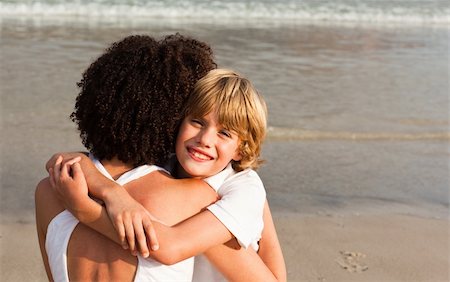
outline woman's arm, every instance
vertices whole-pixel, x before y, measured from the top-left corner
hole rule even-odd
[[[41,255],[44,265],[47,276],[49,281],[53,281],[51,270],[49,265],[47,253],[45,248],[46,234],[48,225],[54,215],[60,212],[62,208],[58,209],[58,199],[54,195],[51,190],[50,184],[48,178],[47,178],[40,181],[36,188],[35,195],[35,203],[36,225],[39,244]]]
[[[264,263],[255,251],[251,248],[245,249],[240,247],[234,238],[225,244],[213,247],[206,251],[204,254],[208,259],[222,274],[228,281],[284,281],[282,280],[278,280],[268,267]]]
[[[273,273],[276,277],[278,281],[286,281],[287,277],[285,263],[280,244],[278,238],[273,220],[267,200],[265,203],[263,217],[264,223],[264,227],[259,245],[258,255],[259,255],[264,263]]]
[[[257,254],[252,248],[245,249],[241,248],[235,239],[233,239],[222,245],[216,246],[211,248],[204,253],[210,262],[230,281],[287,281],[285,264],[280,245],[278,239],[268,203],[266,201],[264,209],[264,229],[262,234],[262,238],[259,242],[259,250]]]

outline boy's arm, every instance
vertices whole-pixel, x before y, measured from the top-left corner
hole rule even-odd
[[[146,238],[152,246],[156,241],[154,227],[159,236],[165,239],[160,242],[160,250],[151,252],[153,258],[165,264],[172,264],[203,252],[213,246],[226,242],[234,237],[223,224],[215,218],[213,214],[208,211],[203,212],[171,228],[159,222],[153,221],[147,210],[131,197],[122,186],[109,195],[115,194],[116,199],[127,211],[131,210],[146,211],[135,214],[131,217],[124,221],[124,225],[131,224],[126,230],[132,229],[133,233],[127,233],[127,238],[136,237],[139,246],[147,246]],[[54,168],[49,168],[51,184],[69,211],[84,224],[106,236],[117,243],[122,244],[105,208],[90,198],[88,194],[87,181],[79,163],[70,161],[63,164],[61,158],[57,158]],[[143,256],[147,256],[148,250],[139,249]],[[130,250],[135,250],[135,247],[130,245]],[[136,214],[142,216],[137,219]]]
[[[46,166],[46,170],[48,171],[55,166],[59,162],[61,167],[67,162],[79,157],[79,162],[82,168],[85,177],[88,184],[89,194],[101,200],[104,200],[106,194],[117,188],[120,188],[121,186],[112,180],[103,175],[96,167],[89,157],[85,153],[77,152],[66,152],[62,153],[56,153],[47,161]]]
[[[97,231],[114,241],[119,242],[117,235],[105,209],[98,203],[89,197],[87,184],[85,176],[81,168],[79,163],[72,160],[67,161],[64,165],[61,162],[61,158],[58,158],[54,166],[48,168],[49,172],[49,179],[50,185],[59,199],[62,205],[67,209],[84,224],[91,227],[94,226]]]
[[[126,249],[130,248],[132,253],[136,252],[135,243],[139,244],[143,257],[148,251],[147,242],[145,236],[147,234],[148,243],[152,242],[152,248],[158,249],[158,243],[156,235],[152,225],[152,217],[145,208],[134,200],[121,185],[103,175],[96,167],[86,153],[74,152],[67,152],[63,153],[56,153],[46,162],[46,168],[52,176],[52,171],[57,173],[67,164],[71,165],[75,162],[79,162],[84,178],[88,185],[89,194],[105,203],[107,199],[116,199],[107,211],[107,215],[112,223],[115,230],[114,235],[108,227],[109,225],[108,221],[93,221],[93,218],[100,214],[100,210],[93,207],[95,207],[89,198],[85,198],[86,201],[79,201],[75,203],[70,203],[71,197],[66,193],[71,192],[63,186],[52,186],[61,188],[57,193],[67,209],[80,221],[116,242],[119,240],[120,244]],[[135,222],[139,220],[142,224],[136,224],[135,229],[128,226],[131,221]],[[51,177],[51,179],[57,179],[59,175]],[[126,217],[132,217],[132,220],[126,220]],[[125,232],[125,228],[132,231]],[[124,220],[129,224],[124,225]],[[99,224],[98,228],[94,225]]]
[[[211,254],[211,258],[225,275],[233,281],[246,280],[250,277],[254,280],[260,280],[259,277],[264,277],[264,281],[273,278],[273,274],[268,269],[254,251],[243,249],[236,251],[220,245],[234,237],[223,224],[209,211],[205,211],[173,227],[169,227],[154,221],[154,226],[160,237],[160,250],[151,252],[151,257],[165,264],[172,264],[206,251]],[[68,198],[67,203],[72,206],[72,212],[81,222],[105,235],[117,243],[121,243],[109,219],[105,208],[88,197],[86,184],[80,165],[76,163],[72,165],[72,176],[69,172],[69,164],[63,165],[60,175],[51,177],[52,185]],[[227,264],[230,260],[224,259],[226,254],[233,261],[238,261],[252,268],[245,272],[237,272]],[[210,249],[211,247],[217,245],[217,247]]]
[[[48,168],[50,177],[49,177],[51,186],[65,208],[69,210],[79,221],[107,237],[126,248],[130,248],[133,254],[137,254],[136,250],[134,245],[123,244],[123,240],[120,240],[105,208],[97,202],[89,197],[87,184],[85,175],[82,170],[80,165],[77,161],[78,157],[74,159],[68,160],[62,165],[62,157],[57,157],[54,166]],[[146,239],[156,250],[158,243],[151,219],[151,215],[124,190],[121,185],[117,189],[112,189],[119,199],[121,204],[126,206],[128,199],[132,206],[127,211],[139,210],[143,209],[147,215],[135,229],[137,230],[136,239],[147,247]],[[144,227],[146,231],[138,229]],[[148,252],[148,250],[142,250],[142,252]],[[133,233],[133,244],[135,238]]]
[[[177,225],[170,227],[158,222],[153,222],[153,226],[156,230],[160,239],[159,250],[150,252],[150,256],[162,263],[167,264],[173,264],[180,261],[203,252],[213,246],[221,244],[228,241],[233,237],[226,227],[217,220],[213,214],[208,211],[205,211]],[[54,168],[50,169],[50,178],[52,186],[63,200],[64,204],[69,211],[84,224],[106,236],[120,245],[120,241],[104,207],[93,200],[88,196],[87,184],[80,166],[78,163],[65,163],[60,169],[57,162]],[[128,201],[133,204],[143,207],[138,203],[124,190],[122,201]],[[135,230],[142,228],[143,223],[139,221],[132,225]],[[144,234],[143,240],[145,241],[145,232],[139,232]]]

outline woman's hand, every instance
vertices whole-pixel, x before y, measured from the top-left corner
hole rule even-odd
[[[131,197],[125,189],[122,187],[109,192],[105,200],[106,207],[110,218],[119,236],[120,241],[124,249],[129,249],[134,256],[138,254],[137,248],[143,257],[148,257],[149,255],[147,240],[153,251],[158,250],[159,246],[152,220],[156,220],[143,206]]]

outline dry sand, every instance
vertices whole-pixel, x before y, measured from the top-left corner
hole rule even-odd
[[[449,222],[445,220],[425,219],[416,217],[397,215],[369,215],[365,216],[355,216],[335,217],[317,216],[300,218],[290,217],[277,217],[277,224],[287,264],[289,281],[449,281]]]
[[[449,281],[449,220],[422,218],[402,215],[318,216],[300,217],[296,215],[275,215],[276,223],[287,265],[288,281]],[[40,257],[34,223],[3,223],[1,227],[1,281],[47,281]]]

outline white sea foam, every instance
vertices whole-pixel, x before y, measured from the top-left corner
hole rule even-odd
[[[418,133],[396,132],[355,132],[333,131],[315,131],[289,128],[269,127],[268,134],[268,140],[275,140],[283,141],[292,140],[313,140],[317,141],[322,140],[341,140],[364,141],[416,141],[423,140],[450,141],[450,132],[422,132]]]
[[[0,17],[29,17],[62,18],[84,20],[126,20],[130,21],[156,18],[224,21],[235,20],[260,20],[324,22],[345,22],[368,23],[440,24],[448,25],[450,21],[450,8],[448,2],[439,0],[417,1],[386,1],[376,0],[352,1],[348,0],[332,1],[296,1],[290,0],[274,1],[203,1],[199,0],[179,1],[170,0],[162,1],[118,1],[110,0],[78,1],[46,0],[36,1],[19,0],[15,1],[0,1]]]

